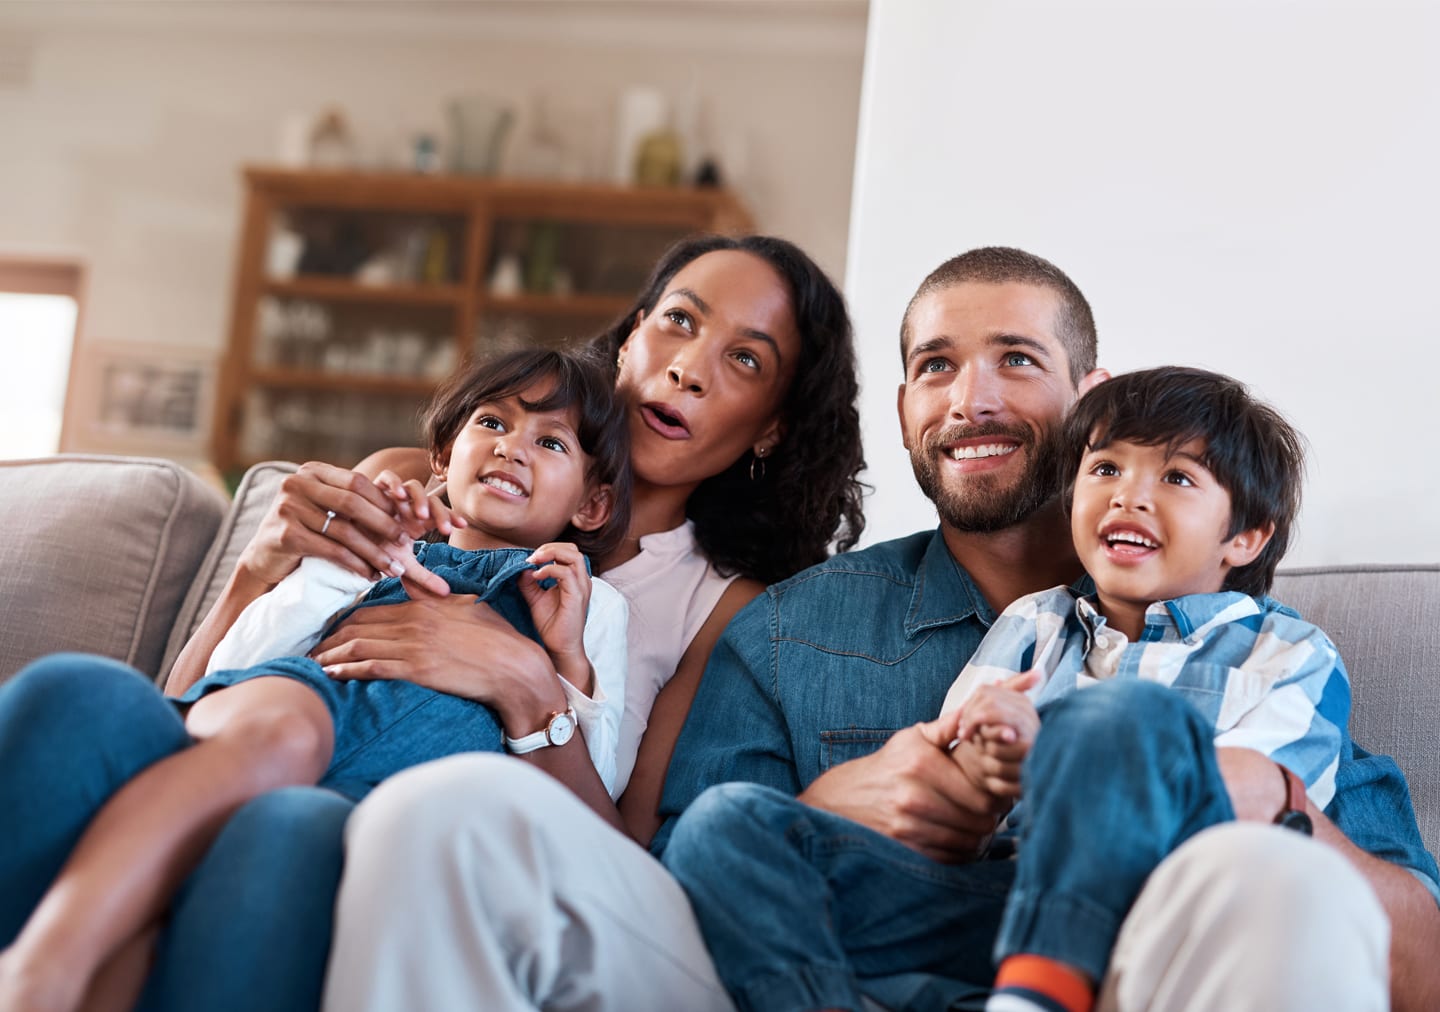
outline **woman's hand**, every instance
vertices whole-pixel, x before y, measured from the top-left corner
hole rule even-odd
[[[521,574],[517,584],[528,606],[540,637],[558,673],[587,695],[593,694],[593,669],[584,650],[583,637],[591,591],[591,579],[583,556],[573,543],[550,543],[541,546],[529,558],[540,568]],[[554,579],[554,586],[542,589],[541,582]]]
[[[326,559],[366,577],[395,572],[392,565],[405,562],[398,543],[404,529],[394,515],[392,500],[369,479],[355,472],[312,461],[282,480],[279,493],[255,534],[240,555],[237,568],[267,587],[273,587],[308,555]]]
[[[551,662],[542,646],[517,632],[509,622],[473,595],[453,595],[446,597],[422,597],[404,602],[360,608],[310,653],[333,679],[404,679],[439,691],[481,702],[496,710],[510,737],[520,737],[542,727],[550,714],[568,705]]]

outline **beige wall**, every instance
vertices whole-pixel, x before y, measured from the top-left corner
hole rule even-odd
[[[598,0],[594,2],[302,4],[0,2],[0,252],[78,257],[89,266],[83,340],[142,341],[218,348],[224,339],[240,207],[239,165],[273,161],[284,117],[340,102],[358,129],[366,156],[399,155],[409,130],[441,125],[444,101],[458,93],[483,92],[509,97],[523,110],[537,91],[571,107],[594,110],[597,138],[609,142],[614,99],[626,86],[654,85],[677,97],[696,93],[706,134],[736,170],[733,180],[762,229],[790,237],[809,250],[838,279],[843,276],[865,27],[864,0],[751,2]]]

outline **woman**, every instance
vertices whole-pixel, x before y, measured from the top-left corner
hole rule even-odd
[[[617,359],[617,384],[632,404],[637,484],[631,539],[597,568],[623,589],[667,606],[670,613],[649,625],[669,638],[646,636],[644,604],[634,606],[632,681],[638,692],[627,696],[628,733],[640,735],[650,695],[678,668],[679,676],[658,707],[624,802],[637,835],[648,833],[669,751],[709,649],[725,622],[762,584],[823,558],[832,537],[851,544],[861,525],[856,471],[861,467],[853,355],[842,300],[812,262],[787,242],[756,237],[740,240],[709,238],[683,243],[663,259],[633,312],[600,341]],[[150,978],[145,1002],[163,1007],[285,1006],[313,1004],[315,953],[323,960],[324,926],[313,916],[302,931],[286,931],[262,918],[218,914],[242,887],[263,894],[271,879],[285,879],[261,900],[323,911],[335,878],[335,843],[344,808],[323,792],[290,791],[279,802],[266,797],[241,810],[181,895]],[[345,677],[404,677],[480,699],[527,699],[534,725],[506,727],[513,738],[533,732],[558,708],[554,671],[502,622],[461,596],[362,611],[315,654]],[[308,464],[292,478],[172,675],[170,691],[183,691],[239,611],[308,554],[324,556],[361,571],[387,568],[396,530],[372,485],[359,474]],[[64,734],[100,741],[107,768],[89,777],[85,797],[65,801],[63,827],[21,848],[42,888],[107,794],[134,771],[183,744],[128,679],[111,678],[130,699],[104,701],[70,720]],[[616,826],[621,821],[585,757],[582,746],[539,749],[525,758],[548,770]],[[56,717],[40,698],[22,709],[0,701],[0,752],[30,766]],[[268,849],[283,876],[225,843],[237,821],[265,825],[283,817],[292,827],[285,846]],[[123,729],[154,723],[159,741],[140,751],[106,722],[124,709]],[[227,924],[222,972],[207,972],[216,950],[185,943],[213,932]],[[374,462],[413,466],[414,456],[391,453]],[[483,671],[469,671],[470,658],[484,656]],[[226,980],[229,988],[205,990],[209,980]]]
[[[565,786],[509,760],[464,756],[416,768],[382,786],[352,822],[326,1000],[328,1008],[728,1008],[680,889],[642,847],[658,827],[657,809],[666,766],[712,645],[733,613],[762,587],[825,557],[825,544],[788,542],[787,529],[831,530],[843,514],[856,530],[854,469],[858,464],[849,343],[842,324],[820,328],[820,288],[782,261],[744,250],[708,255],[677,267],[664,263],[627,324],[609,333],[605,344],[619,359],[618,387],[631,399],[639,533],[666,530],[688,513],[712,567],[733,566],[752,578],[733,582],[688,647],[653,710],[630,786],[619,803],[625,832],[617,831],[617,812],[556,755],[548,768]],[[762,411],[718,382],[724,363],[748,342],[770,345],[783,369],[799,357],[794,382]],[[702,466],[712,429],[732,434],[716,441],[715,456],[734,460],[717,476]],[[634,945],[657,920],[671,936],[663,952]],[[631,615],[666,614],[664,604],[639,596]],[[603,574],[624,589],[625,562]],[[491,636],[473,650],[487,656],[497,648]],[[803,520],[829,509],[824,523]]]

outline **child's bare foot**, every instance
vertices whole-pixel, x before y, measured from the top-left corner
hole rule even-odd
[[[72,968],[62,966],[54,967],[46,965],[46,961],[26,960],[13,947],[0,952],[0,1010],[7,1012],[74,1012],[84,999],[87,980],[76,974]]]

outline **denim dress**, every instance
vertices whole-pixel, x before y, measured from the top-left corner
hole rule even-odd
[[[502,750],[502,728],[494,712],[486,705],[402,680],[335,680],[326,675],[320,665],[308,657],[283,657],[247,668],[214,672],[192,686],[177,702],[187,705],[218,689],[261,677],[284,677],[307,684],[328,706],[334,727],[334,747],[331,762],[319,784],[358,801],[385,778],[411,766],[457,753]],[[425,568],[444,578],[454,593],[473,594],[493,608],[519,632],[539,643],[538,634],[517,582],[521,573],[538,567],[527,561],[530,549],[459,550],[443,543],[416,543],[415,555]],[[388,577],[376,583],[358,603],[339,614],[326,629],[326,636],[356,609],[409,600],[399,577]]]

